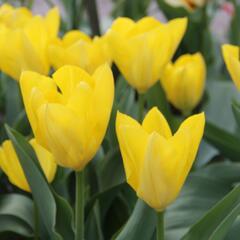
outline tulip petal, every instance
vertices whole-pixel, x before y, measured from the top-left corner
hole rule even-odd
[[[165,138],[170,138],[172,135],[171,130],[165,118],[162,114],[157,108],[158,107],[153,107],[147,114],[145,117],[142,125],[145,130],[150,134],[155,131]]]
[[[48,33],[49,35],[47,36],[51,39],[55,39],[53,38],[57,37],[59,27],[60,23],[60,18],[59,9],[57,7],[53,7],[55,8],[50,9],[47,14],[45,18],[44,17],[45,23],[46,28],[47,27]]]
[[[56,163],[52,154],[43,147],[37,143],[38,142],[34,139],[32,139],[31,138],[30,143],[34,149],[34,151],[35,151],[41,166],[46,177],[48,181],[48,182],[52,182],[52,181],[54,178],[56,171],[57,167]]]
[[[238,90],[240,90],[240,61],[239,48],[240,47],[227,44],[226,44],[222,46],[222,50],[224,59],[225,62],[228,70]]]
[[[53,154],[58,164],[62,166],[81,170],[90,159],[89,158],[93,156],[88,156],[85,150],[86,150],[88,141],[87,136],[87,132],[88,130],[86,125],[85,119],[75,115],[69,108],[64,106],[60,104],[44,104],[39,108],[38,115],[39,120],[42,124],[42,130],[47,139],[48,147]]]
[[[141,126],[133,119],[125,115],[118,112],[116,122],[116,130],[120,147],[126,174],[127,181],[136,192],[139,184],[139,176],[141,168],[143,163],[143,159],[145,152],[146,145],[147,139],[147,134]]]
[[[59,69],[53,74],[53,78],[56,83],[60,89],[62,94],[63,94],[64,98],[68,99],[72,93],[72,92],[76,86],[80,81],[83,81],[87,83],[91,86],[93,86],[93,81],[89,74],[80,68],[75,66],[67,65],[65,65]]]

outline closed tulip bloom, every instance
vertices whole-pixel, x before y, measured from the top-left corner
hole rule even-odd
[[[205,121],[204,113],[194,115],[188,118],[182,123],[177,132],[173,136],[168,124],[164,117],[158,109],[155,107],[150,110],[141,124],[130,117],[121,113],[117,113],[116,130],[125,169],[126,177],[127,181],[136,192],[138,196],[153,208],[159,211],[163,210],[176,199],[182,187],[194,161],[203,133]]]
[[[0,50],[1,54],[0,59],[0,68],[2,71],[16,80],[19,80],[21,72],[25,70],[30,70],[38,72],[42,74],[48,74],[50,66],[48,56],[48,46],[50,42],[54,40],[57,36],[59,24],[59,13],[56,7],[55,9],[50,10],[45,17],[37,16],[33,17],[24,24],[24,26],[13,28],[8,27],[4,25],[0,25]]]
[[[0,147],[0,166],[5,173],[8,177],[10,182],[14,185],[25,191],[26,191],[30,192],[31,191],[28,183],[20,163],[12,143],[10,140],[7,140],[3,142],[2,147]],[[43,171],[48,181],[51,182],[54,178],[56,171],[57,166],[55,162],[52,154],[40,145],[37,143],[35,139],[31,139],[29,143],[31,144],[36,154]]]
[[[92,39],[87,35],[80,31],[74,30],[69,32],[64,35],[63,39],[59,39],[49,46],[49,56],[51,64],[57,69],[65,65],[69,64],[81,67],[89,73],[93,73],[99,66],[105,63],[110,63],[111,59],[106,39],[106,37],[97,37],[97,36]]]
[[[96,70],[91,76],[81,68],[74,66],[65,66],[60,68],[53,74],[53,78],[46,77],[34,72],[27,71],[22,74],[20,82],[21,90],[26,111],[35,136],[38,142],[47,148],[54,156],[59,165],[77,170],[82,170],[87,163],[94,157],[104,137],[108,124],[112,107],[114,94],[114,85],[113,76],[110,67],[105,64],[96,69]]]
[[[146,17],[136,22],[127,18],[119,18],[115,20],[111,28],[107,33],[108,39],[113,61],[115,62],[120,71],[131,86],[137,89],[139,93],[143,93],[156,83],[160,76],[164,67],[171,59],[185,32],[187,24],[187,19],[185,18],[172,20],[165,25],[154,18],[150,17]]]
[[[240,53],[239,46],[229,45],[231,44],[226,44],[222,46],[222,51],[225,63],[229,73],[238,90],[240,90]]]
[[[202,7],[206,4],[206,0],[165,0],[166,3],[173,7],[183,7],[187,9],[188,11],[192,11],[200,7]]]
[[[189,114],[199,103],[202,97],[204,90],[206,75],[206,67],[205,62],[203,56],[199,53],[197,53],[192,55],[190,54],[183,55],[177,59],[175,63],[169,63],[166,67],[161,77],[161,82],[164,90],[168,99],[174,106],[185,114]]]

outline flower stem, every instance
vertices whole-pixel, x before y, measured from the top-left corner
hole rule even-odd
[[[142,94],[138,93],[138,120],[141,121],[143,120],[144,110],[144,102],[145,104],[144,94]]]
[[[158,212],[157,215],[157,240],[164,240],[164,212]]]
[[[84,171],[82,170],[83,171],[76,172],[76,200],[75,205],[76,203],[75,212],[75,217],[76,229],[75,240],[83,240],[84,238],[84,206],[85,202],[84,195],[85,191],[84,186]]]

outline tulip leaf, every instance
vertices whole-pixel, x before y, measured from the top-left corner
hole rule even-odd
[[[67,203],[56,194],[49,185],[45,177],[35,154],[31,146],[20,133],[6,126],[7,133],[13,144],[20,161],[22,167],[30,187],[32,191],[33,197],[38,209],[40,217],[47,231],[50,238],[58,240],[65,239],[73,239],[72,220],[71,222],[72,214],[70,207]],[[61,214],[63,216],[64,213],[64,218],[58,216]]]
[[[139,199],[136,204],[132,214],[126,224],[120,232],[116,237],[115,239],[118,240],[123,240],[127,239],[130,240],[143,239],[145,240],[152,239],[155,229],[157,216],[156,212],[145,203],[141,200]]]
[[[33,211],[33,204],[32,200],[27,197],[23,195],[17,194],[6,194],[0,196],[0,232],[11,232],[16,233],[22,236],[29,237],[33,237],[34,230]]]
[[[166,98],[164,91],[158,81],[154,86],[147,91],[146,96],[147,102],[148,104],[148,108],[153,108],[151,107],[157,106],[158,108],[163,114],[170,124],[171,124],[172,117],[173,117],[171,113],[169,104]]]
[[[234,115],[236,121],[239,127],[240,127],[240,106],[237,102],[233,102],[232,104],[232,108]]]
[[[165,216],[165,225],[166,239],[171,240],[181,239],[189,230],[193,226],[219,201],[225,197],[232,189],[235,184],[240,181],[240,177],[239,173],[240,169],[240,163],[234,163],[227,161],[229,162],[218,163],[212,164],[208,166],[201,168],[190,174],[179,196],[173,204],[168,207]]]
[[[20,93],[19,86],[18,82],[12,79],[8,76],[4,74],[1,75],[3,76],[1,76],[4,88],[5,94],[5,105],[6,117],[6,121],[9,125],[13,125],[21,112],[23,107],[22,106],[21,96]]]
[[[205,140],[212,145],[218,149],[224,156],[229,158],[234,161],[239,161],[240,159],[240,147],[239,149],[240,143],[240,138],[239,138],[232,134],[220,128],[209,122],[206,123],[206,124],[204,136]]]
[[[221,200],[202,217],[188,232],[182,239],[185,240],[195,239],[196,240],[203,240],[207,239],[212,240],[220,240],[224,238],[234,221],[240,213],[240,186],[237,186],[228,194]]]

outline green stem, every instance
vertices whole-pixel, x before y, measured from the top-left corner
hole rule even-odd
[[[158,212],[157,215],[157,240],[164,240],[164,212]]]
[[[82,170],[83,171],[76,172],[76,202],[75,215],[76,231],[75,240],[83,240],[84,238],[84,203],[85,205],[84,194],[85,191],[84,186],[84,171]]]
[[[143,120],[144,110],[144,105],[145,101],[144,94],[142,94],[138,93],[138,120],[141,121]]]
[[[35,202],[34,204],[34,219],[35,223],[34,221],[35,227],[35,231],[34,236],[35,234],[34,239],[37,240],[39,239],[39,217],[38,208]]]

